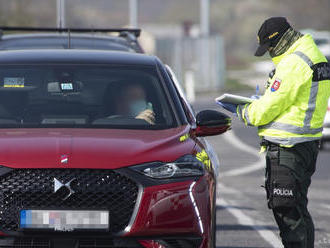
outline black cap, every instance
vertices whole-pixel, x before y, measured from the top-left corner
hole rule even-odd
[[[291,27],[286,18],[282,17],[273,17],[268,19],[263,23],[258,32],[258,38],[259,46],[256,52],[255,51],[255,56],[261,56],[265,54],[269,47],[273,46],[278,42],[280,37],[282,37],[285,32]]]

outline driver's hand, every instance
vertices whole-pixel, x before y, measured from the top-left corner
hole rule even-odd
[[[143,111],[140,114],[134,118],[138,119],[142,119],[148,122],[149,124],[154,125],[155,123],[155,114],[152,110],[148,109]]]

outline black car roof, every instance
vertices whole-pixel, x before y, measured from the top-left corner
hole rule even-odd
[[[150,66],[155,65],[157,60],[156,57],[147,55],[134,53],[114,51],[92,50],[66,49],[57,49],[49,50],[43,49],[41,50],[20,50],[0,51],[0,64],[50,64],[54,63],[56,64],[60,63],[67,64],[112,64],[135,65],[146,65]]]
[[[73,49],[78,47],[85,46],[92,48],[106,50],[132,51],[141,52],[140,49],[137,49],[136,45],[131,43],[125,38],[118,36],[107,35],[91,34],[79,34],[71,33],[69,37],[67,33],[35,33],[31,34],[18,34],[2,35],[0,42],[0,50],[12,50],[29,49],[33,48],[38,49],[38,48],[43,49],[48,47],[48,49],[55,49],[57,45],[59,49],[60,48],[67,48],[70,42]]]
[[[59,37],[68,38],[68,34],[66,33],[32,33],[28,34],[10,34],[4,35],[0,38],[3,40],[16,39],[35,38],[37,39],[41,37],[57,38]],[[81,34],[73,33],[69,35],[72,38],[90,38],[107,39],[112,41],[125,42],[126,42],[126,39],[122,37],[118,36],[107,35],[93,34]]]

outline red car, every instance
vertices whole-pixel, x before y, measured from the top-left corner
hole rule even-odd
[[[216,177],[218,166],[217,157],[203,137],[222,133],[230,128],[231,120],[225,114],[210,110],[202,111],[195,116],[169,69],[153,56],[120,52],[72,50],[58,50],[5,51],[0,53],[0,231],[0,247],[43,247],[62,248],[68,247],[151,248],[198,248],[215,247],[215,203]]]

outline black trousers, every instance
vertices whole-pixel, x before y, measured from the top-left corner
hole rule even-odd
[[[280,230],[280,235],[285,248],[314,248],[314,226],[312,218],[307,208],[308,202],[307,196],[309,187],[311,183],[311,178],[315,171],[316,163],[319,147],[319,142],[313,141],[298,144],[290,148],[281,147],[277,145],[273,144],[268,145],[266,157],[267,166],[266,169],[266,186],[269,205],[273,212],[276,221]]]

